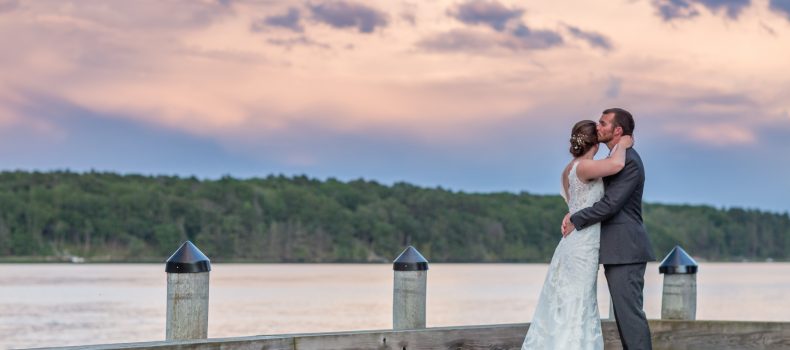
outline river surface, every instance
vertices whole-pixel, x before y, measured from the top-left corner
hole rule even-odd
[[[0,349],[163,340],[165,336],[166,277],[163,264],[0,264]],[[390,264],[213,264],[210,279],[209,338],[269,334],[381,329],[391,328],[393,271]],[[430,264],[427,294],[427,327],[530,322],[547,269],[546,264],[440,264]],[[698,319],[790,321],[790,263],[701,263],[698,275]],[[662,279],[656,264],[649,264],[646,275],[645,308],[648,318],[660,318]],[[598,282],[599,308],[603,317],[608,316],[608,289],[601,269]]]

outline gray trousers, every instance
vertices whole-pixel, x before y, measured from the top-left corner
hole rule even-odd
[[[643,308],[643,292],[646,263],[637,263],[635,264],[604,264],[605,274],[612,299],[616,322],[622,344],[624,350],[651,350],[652,346],[650,330]]]

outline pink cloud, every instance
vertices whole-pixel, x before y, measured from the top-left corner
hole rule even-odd
[[[685,125],[681,122],[665,129],[670,133],[679,135],[690,141],[700,144],[720,147],[749,145],[756,143],[757,138],[755,131],[737,123],[731,122],[703,124],[697,125]]]
[[[744,54],[733,54],[722,60],[718,43],[700,40],[702,34],[666,33],[648,4],[622,8],[624,25],[641,25],[644,32],[608,31],[606,17],[567,12],[563,6],[547,2],[529,5],[530,27],[547,29],[514,31],[503,25],[522,16],[514,2],[500,4],[505,11],[485,9],[462,16],[467,22],[446,15],[451,3],[423,2],[407,6],[418,21],[387,21],[387,30],[341,30],[307,20],[298,22],[303,32],[296,39],[287,31],[250,31],[251,22],[288,13],[294,2],[235,2],[229,8],[214,1],[188,1],[91,2],[87,0],[66,6],[56,1],[26,2],[21,10],[2,13],[0,46],[12,49],[0,52],[0,81],[8,90],[22,89],[59,99],[108,118],[123,118],[230,143],[242,138],[253,140],[302,124],[318,125],[329,130],[362,134],[383,128],[395,134],[449,144],[466,140],[483,126],[513,119],[531,119],[536,127],[556,120],[563,110],[590,111],[587,117],[614,103],[628,102],[644,110],[675,112],[688,107],[687,97],[702,91],[728,91],[761,103],[746,109],[775,108],[783,101],[764,103],[764,95],[787,89],[777,67],[783,67],[790,45],[731,25],[741,38],[761,47],[759,64]],[[747,144],[755,142],[755,132],[721,122],[669,132],[708,144]],[[550,45],[552,34],[564,23],[575,28],[595,28],[595,38],[608,38],[619,49],[606,55],[588,45]],[[742,104],[730,105],[717,100],[695,102],[692,112],[733,115],[744,111]],[[404,3],[380,1],[370,5],[389,18],[403,11]],[[4,120],[21,118],[6,100],[0,100]],[[727,28],[705,23],[716,37],[729,33]],[[546,50],[511,50],[523,46],[546,46]],[[548,115],[533,112],[538,109],[553,112]],[[469,29],[468,23],[486,24]],[[417,50],[422,45],[436,50]],[[739,18],[750,21],[746,12]],[[354,50],[341,49],[353,44]]]
[[[56,125],[47,120],[42,119],[29,116],[24,112],[26,106],[32,103],[36,103],[36,101],[32,101],[21,94],[0,85],[0,131],[13,131],[21,129],[29,130],[37,134],[42,135],[52,140],[62,140],[65,136],[64,131],[59,129]]]

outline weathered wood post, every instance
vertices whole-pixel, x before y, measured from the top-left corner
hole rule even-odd
[[[675,246],[660,264],[659,272],[664,275],[662,301],[661,318],[668,320],[695,320],[696,316],[697,292],[697,286],[696,275],[698,270],[698,266],[695,260],[688,255],[680,246]]]
[[[208,327],[209,271],[211,270],[210,260],[194,245],[190,241],[186,241],[174,252],[166,262],[167,284],[166,340],[206,339]]]
[[[398,330],[425,328],[426,324],[426,295],[428,262],[413,246],[409,246],[393,261],[394,279],[393,308],[393,329]]]

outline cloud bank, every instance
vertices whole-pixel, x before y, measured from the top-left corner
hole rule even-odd
[[[783,1],[639,1],[611,9],[580,1],[574,4],[489,1],[414,2],[394,1],[226,2],[208,1],[136,1],[132,3],[84,0],[65,7],[58,1],[23,2],[0,0],[0,46],[7,48],[0,55],[0,133],[5,136],[24,135],[39,141],[26,159],[51,159],[45,155],[62,148],[75,150],[61,157],[84,165],[77,157],[87,149],[76,137],[102,131],[79,121],[92,120],[119,134],[132,129],[135,136],[107,138],[105,152],[137,155],[125,141],[151,134],[150,142],[165,147],[169,136],[212,155],[212,160],[230,156],[228,165],[239,168],[245,160],[254,165],[244,171],[299,171],[320,174],[370,175],[477,189],[515,188],[526,183],[539,192],[554,192],[556,175],[549,171],[563,166],[567,128],[579,119],[597,119],[601,110],[615,105],[629,108],[639,117],[639,144],[655,163],[668,166],[684,152],[709,160],[708,167],[723,167],[713,160],[756,162],[789,151],[785,141],[790,134],[790,85],[785,62],[790,53],[788,7]],[[770,174],[749,175],[759,183],[770,183]],[[96,152],[95,165],[112,157]],[[64,119],[58,111],[67,111],[75,116]],[[6,140],[9,150],[20,145]],[[408,164],[400,170],[388,164]]]

